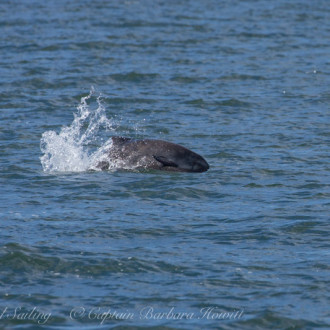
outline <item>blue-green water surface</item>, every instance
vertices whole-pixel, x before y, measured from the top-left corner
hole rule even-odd
[[[13,0],[0,2],[0,329],[325,329],[330,327],[330,230],[329,226],[330,86],[330,6],[327,0],[165,1],[132,0],[122,1],[88,0],[26,1]],[[58,133],[73,122],[81,98],[89,94],[93,85],[95,90],[88,106],[95,111],[99,94],[107,119],[113,123],[111,130],[101,129],[95,144],[112,135],[163,139],[181,144],[201,154],[210,163],[210,171],[203,173],[179,173],[120,171],[111,172],[79,171],[43,171],[40,143],[43,133],[51,131]],[[70,165],[71,160],[64,148],[60,162]]]

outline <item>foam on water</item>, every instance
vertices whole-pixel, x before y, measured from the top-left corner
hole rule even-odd
[[[97,108],[93,109],[92,105],[87,103],[94,98],[95,90],[92,88],[88,96],[82,98],[80,103],[77,108],[77,113],[74,114],[74,119],[70,126],[63,127],[59,133],[52,131],[47,131],[43,133],[40,143],[40,147],[43,154],[40,158],[42,166],[44,171],[49,173],[60,172],[79,172],[91,169],[97,170],[95,166],[97,162],[102,160],[105,155],[105,151],[111,147],[112,139],[105,139],[103,132],[115,131],[115,121],[111,120],[106,117],[105,109],[101,102],[101,94],[96,99]]]

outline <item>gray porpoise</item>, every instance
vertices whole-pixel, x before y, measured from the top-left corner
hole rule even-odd
[[[122,137],[112,137],[112,145],[108,152],[109,161],[102,161],[95,167],[105,170],[109,169],[110,163],[115,165],[115,169],[150,169],[167,171],[186,172],[203,172],[208,170],[209,166],[205,159],[196,153],[180,145],[160,140],[153,140],[147,139],[139,140]]]

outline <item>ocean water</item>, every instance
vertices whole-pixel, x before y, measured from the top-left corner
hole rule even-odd
[[[0,329],[326,329],[330,327],[330,229],[329,225],[330,87],[330,8],[327,0],[165,1],[129,0],[125,1],[13,0],[0,3],[0,304]],[[111,136],[161,139],[181,144],[203,156],[211,166],[206,173],[171,173],[152,171],[90,171],[90,167],[109,144]]]

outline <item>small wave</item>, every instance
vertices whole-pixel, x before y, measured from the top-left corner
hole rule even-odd
[[[241,74],[233,73],[234,74],[226,75],[221,77],[222,80],[237,80],[241,81],[250,80],[267,80],[264,76],[258,75]]]
[[[70,126],[63,127],[59,133],[52,131],[47,131],[42,134],[40,145],[41,151],[43,154],[40,158],[41,163],[44,171],[48,173],[61,172],[82,172],[94,167],[95,162],[104,158],[105,151],[111,146],[112,140],[106,137],[108,132],[115,130],[117,124],[115,120],[109,120],[106,116],[105,109],[101,102],[101,95],[95,98],[95,90],[92,88],[88,96],[82,97],[76,113],[74,115],[74,119]],[[95,102],[97,107],[95,110],[90,103]]]
[[[145,273],[149,272],[156,273],[182,273],[191,274],[190,270],[184,266],[157,260],[151,262],[145,259],[136,257],[118,258],[109,255],[105,258],[97,258],[93,255],[85,255],[81,253],[73,258],[67,255],[55,256],[43,253],[39,249],[33,248],[28,248],[17,243],[9,243],[4,246],[4,252],[0,254],[0,271],[5,274],[11,271],[18,276],[7,280],[11,283],[15,283],[24,273],[26,277],[30,274],[34,276],[38,273],[48,274],[47,280],[53,280],[53,277],[63,276],[66,274],[73,274],[81,276],[99,276],[106,275],[110,273]],[[57,251],[57,255],[62,251]]]
[[[113,79],[116,81],[121,82],[132,82],[137,83],[147,81],[152,81],[158,77],[159,75],[155,73],[144,74],[133,71],[131,72],[130,72],[122,74],[112,74],[111,77]]]

